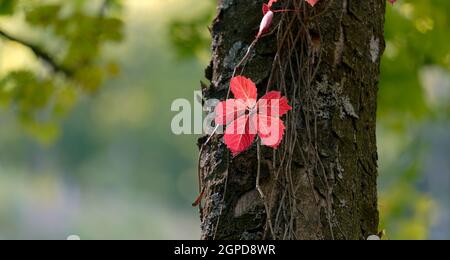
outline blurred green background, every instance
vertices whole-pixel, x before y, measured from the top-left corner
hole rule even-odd
[[[172,101],[178,98],[194,99],[193,91],[199,89],[204,69],[209,61],[209,35],[207,27],[215,13],[215,0],[171,0],[69,0],[0,0],[0,239],[63,239],[73,234],[85,239],[198,239],[200,231],[197,210],[189,206],[197,195],[196,166],[196,136],[174,136],[170,130]],[[388,239],[450,239],[450,42],[449,20],[450,0],[399,0],[396,5],[387,7],[386,28],[387,49],[383,59],[379,101],[378,125],[381,229],[385,230]]]

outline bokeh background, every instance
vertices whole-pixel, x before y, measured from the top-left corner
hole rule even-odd
[[[169,128],[174,113],[170,109],[172,101],[180,97],[194,101],[194,90],[198,90],[209,58],[209,35],[207,27],[215,13],[215,0],[35,0],[0,0],[0,239],[64,239],[73,234],[85,239],[198,239],[200,231],[198,212],[190,206],[197,194],[196,161],[197,155],[196,136],[174,136]],[[383,59],[378,112],[379,181],[381,224],[387,239],[450,239],[450,12],[450,0],[399,0],[396,5],[387,7],[386,28],[387,49]]]

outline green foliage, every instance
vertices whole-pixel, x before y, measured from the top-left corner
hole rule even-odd
[[[209,46],[211,40],[205,25],[211,21],[211,14],[208,12],[196,18],[188,21],[178,20],[173,21],[170,25],[169,30],[169,34],[171,42],[175,48],[177,55],[181,58],[188,58],[198,54],[205,50],[205,46]]]
[[[74,86],[68,82],[50,78],[39,78],[32,72],[27,70],[13,71],[0,81],[0,107],[11,107],[16,113],[20,123],[24,126],[29,133],[38,138],[43,143],[47,144],[54,140],[59,134],[57,122],[63,118],[73,107],[77,98],[77,92]]]
[[[26,117],[30,117],[35,109],[42,109],[48,102],[51,94],[54,90],[54,86],[52,81],[47,79],[43,80],[38,80],[32,72],[28,71],[16,71],[9,74],[4,80],[2,91],[6,104],[13,103],[17,105],[17,109],[20,114]]]
[[[383,217],[380,224],[380,229],[386,231],[386,239],[391,239],[395,240],[399,239],[418,240],[424,240],[428,238],[429,233],[428,231],[433,222],[432,215],[436,208],[435,204],[430,196],[423,194],[419,192],[409,185],[399,182],[396,186],[381,193],[379,201],[380,213]]]
[[[123,38],[123,22],[120,18],[120,1],[115,0],[93,1],[82,0],[76,1],[29,1],[19,0],[11,1],[0,0],[0,14],[24,14],[26,23],[35,31],[40,31],[46,35],[46,39],[59,44],[49,44],[42,42],[42,39],[35,39],[36,43],[31,43],[21,39],[28,37],[13,34],[13,38],[0,35],[0,41],[14,41],[33,51],[38,59],[42,61],[42,67],[47,69],[48,73],[44,74],[40,71],[27,70],[11,71],[6,74],[2,80],[0,75],[0,101],[3,107],[11,107],[16,113],[20,123],[41,141],[50,141],[55,138],[58,131],[53,130],[70,110],[74,105],[79,95],[94,93],[98,90],[106,76],[118,73],[118,67],[111,73],[111,62],[107,63],[102,60],[102,50],[107,43],[120,42]],[[54,134],[46,134],[46,130]],[[0,31],[2,31],[2,24],[0,24]],[[41,45],[47,47],[42,49]]]
[[[59,18],[59,14],[62,8],[61,4],[42,4],[44,5],[39,5],[27,11],[26,16],[26,21],[31,24],[38,26],[46,27],[58,22]]]
[[[209,8],[207,8],[199,15],[193,18],[188,19],[184,18],[174,19],[169,25],[169,39],[178,57],[183,59],[201,56],[201,54],[207,52],[212,39],[208,30],[208,24],[212,21],[214,13],[214,4],[211,4]]]
[[[448,30],[450,10],[450,1],[444,0],[400,0],[392,7],[387,7],[385,34],[387,46],[382,62],[382,70],[380,86],[378,111],[379,125],[389,130],[395,139],[401,139],[412,132],[405,150],[401,149],[396,160],[388,158],[379,162],[384,165],[380,179],[382,189],[380,198],[381,226],[386,230],[389,239],[427,239],[434,212],[435,204],[432,197],[418,190],[418,183],[421,178],[423,157],[420,153],[427,149],[426,143],[420,140],[421,136],[414,129],[419,127],[423,124],[428,125],[433,123],[428,120],[436,114],[447,117],[449,111],[434,106],[427,101],[427,94],[420,74],[424,67],[432,65],[441,67],[445,71],[450,71],[450,46],[448,42]],[[381,145],[390,146],[389,141],[383,141],[384,136],[379,133],[379,138]]]
[[[180,62],[174,58],[174,53],[166,36],[167,25],[175,18],[196,16],[201,10],[202,0],[170,0],[166,1],[138,0],[134,1],[123,1],[127,10],[123,16],[106,16],[125,19],[127,40],[119,44],[101,45],[99,55],[93,65],[101,70],[104,81],[98,92],[86,98],[85,85],[76,82],[92,77],[81,77],[75,82],[73,74],[68,81],[63,73],[52,73],[47,65],[38,61],[28,49],[0,38],[0,69],[21,59],[24,54],[33,62],[31,72],[40,80],[52,78],[55,89],[48,105],[41,110],[38,128],[32,123],[20,126],[13,123],[18,120],[15,105],[10,103],[7,109],[0,108],[0,237],[8,239],[64,239],[70,234],[78,234],[83,239],[193,239],[199,238],[199,222],[196,211],[190,206],[197,192],[195,136],[174,137],[168,129],[173,114],[170,110],[171,101],[182,96],[193,100],[192,94],[198,87],[198,81],[206,64],[195,59]],[[25,16],[18,10],[31,10],[24,6],[37,1],[22,0],[11,24],[1,18],[0,27],[14,35],[40,45],[61,63],[68,45],[62,37],[55,37],[55,26],[45,27],[30,26],[24,22]],[[59,134],[59,138],[46,147],[34,144],[35,139],[23,135],[23,128],[34,136],[39,135],[41,140]],[[80,0],[65,1],[60,15],[69,15],[73,5]],[[99,9],[94,4],[82,13],[95,15]],[[52,120],[43,120],[42,116],[49,117],[47,111],[54,111]],[[15,68],[21,71],[30,67],[19,63]],[[78,103],[75,109],[67,108],[68,104]],[[193,5],[194,9],[183,9],[188,5]],[[0,78],[4,78],[6,71],[1,71]],[[59,127],[60,118],[64,118],[63,125]],[[17,21],[21,22],[16,28],[13,24]],[[96,0],[90,0],[89,3],[100,3]]]
[[[398,117],[399,114],[409,114],[417,118],[422,118],[431,111],[425,100],[424,92],[419,77],[419,72],[424,66],[434,64],[450,70],[450,46],[448,42],[448,31],[450,2],[446,0],[402,0],[392,7],[387,8],[385,36],[387,45],[386,52],[382,64],[382,73],[379,98],[379,114],[381,118],[392,116]]]
[[[15,8],[17,3],[17,0],[0,0],[0,16],[5,15],[9,15],[13,13],[14,13]]]

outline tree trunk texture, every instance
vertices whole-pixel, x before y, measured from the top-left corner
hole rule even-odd
[[[273,239],[364,239],[378,232],[377,186],[376,109],[381,56],[384,50],[384,28],[385,0],[320,0],[313,9],[303,0],[280,0],[273,9],[300,9],[299,12],[276,13],[270,34],[258,41],[248,61],[238,73],[250,78],[257,84],[259,97],[269,90],[281,90],[294,108],[285,118],[286,130],[282,145],[278,150],[262,147],[259,156],[256,143],[247,151],[233,158],[223,142],[223,135],[216,134],[206,143],[207,137],[200,138],[199,175],[205,192],[203,205],[200,209],[202,234],[201,239],[240,239],[244,240]],[[217,16],[212,24],[212,61],[205,74],[211,84],[203,89],[204,98],[225,99],[234,67],[241,61],[257,32],[262,16],[261,10],[264,0],[219,0]],[[259,168],[261,193],[256,187],[256,179]]]

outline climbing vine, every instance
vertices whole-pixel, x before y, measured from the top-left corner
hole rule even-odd
[[[228,125],[223,141],[234,157],[227,156],[225,173],[224,190],[221,196],[222,203],[213,202],[221,206],[227,196],[228,176],[231,161],[235,160],[237,156],[250,148],[256,135],[236,136],[227,135],[228,128],[235,129],[248,130],[252,128],[249,118],[253,110],[248,108],[255,106],[258,91],[264,96],[272,94],[278,98],[284,96],[289,98],[289,109],[279,114],[285,116],[281,129],[284,135],[278,135],[272,149],[261,146],[262,142],[257,142],[256,146],[257,161],[256,188],[265,210],[265,221],[263,238],[278,239],[296,239],[296,223],[298,216],[303,213],[298,209],[300,188],[309,185],[316,205],[328,224],[330,238],[346,238],[333,207],[333,192],[335,182],[329,171],[342,171],[338,155],[333,163],[324,150],[319,149],[322,145],[319,135],[320,121],[330,121],[331,116],[319,114],[325,111],[334,111],[337,103],[342,104],[342,112],[354,118],[359,118],[352,106],[341,100],[338,93],[345,84],[346,77],[342,77],[342,82],[330,88],[326,75],[318,77],[324,54],[323,43],[322,24],[333,1],[288,0],[284,1],[271,1],[263,5],[263,17],[254,40],[245,50],[241,59],[233,69],[226,99],[216,109],[216,125]],[[254,81],[244,77],[250,75],[245,69],[255,55],[256,44],[266,36],[276,40],[276,50],[271,57],[271,67],[268,75]],[[344,36],[339,36],[334,53],[335,61],[327,61],[326,66],[335,66],[342,63],[343,55],[341,45],[344,45]],[[261,171],[267,169],[270,180],[264,185],[260,185]],[[200,147],[200,156],[211,139],[217,134],[215,130]],[[214,230],[215,235],[220,224],[223,207],[220,207]],[[199,204],[204,191],[199,167],[201,195],[194,205]],[[239,86],[244,89],[245,95],[233,91]],[[223,113],[225,107],[232,107],[231,113]],[[250,106],[246,105],[248,97],[252,100]],[[235,121],[224,119],[228,114]],[[236,99],[229,99],[232,91]],[[245,96],[244,102],[235,102]],[[342,17],[346,11],[345,0]],[[252,87],[259,85],[259,91]]]

